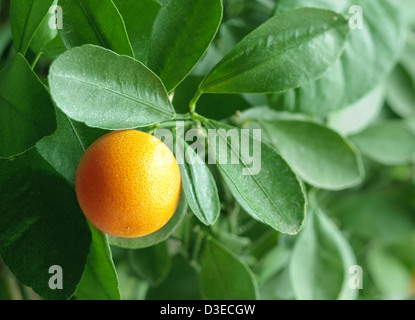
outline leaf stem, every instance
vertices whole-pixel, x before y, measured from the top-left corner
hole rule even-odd
[[[31,68],[33,71],[36,65],[43,53],[44,52],[39,52],[32,63]]]
[[[200,89],[199,87],[195,94],[191,101],[190,100],[189,106],[190,112],[193,114],[195,112],[196,108],[196,104],[199,99],[203,93]]]

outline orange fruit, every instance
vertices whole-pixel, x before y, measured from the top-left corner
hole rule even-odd
[[[180,170],[175,158],[170,150],[163,142],[147,133],[134,130],[124,130],[109,133],[101,137],[88,148],[79,163],[76,176],[76,193],[81,209],[89,221],[98,229],[110,235],[127,238],[140,237],[154,232],[162,227],[167,223],[174,213],[179,200],[181,188],[181,179]]]

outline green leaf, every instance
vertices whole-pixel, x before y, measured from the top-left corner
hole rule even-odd
[[[181,171],[183,188],[189,207],[202,223],[206,225],[213,225],[219,216],[220,212],[220,202],[216,183],[204,159],[200,158],[196,151],[184,141],[184,137],[178,136],[176,140],[176,157]]]
[[[161,78],[169,92],[173,90],[189,73],[204,54],[212,41],[220,24],[222,17],[222,5],[221,0],[169,0],[160,10],[155,21],[151,37],[148,58],[148,66]]]
[[[207,94],[201,96],[197,103],[197,112],[207,118],[217,120],[221,120],[230,117],[237,112],[245,110],[251,107],[251,105],[241,94]],[[190,75],[174,90],[173,104],[177,113],[187,113],[189,110],[189,102],[193,97],[194,92],[196,92],[199,84],[202,80],[204,76],[198,76]]]
[[[58,30],[63,42],[68,49],[86,44],[94,44],[111,50],[119,54],[134,57],[133,51],[131,47],[123,20],[119,12],[111,0],[59,0],[57,5],[61,6],[63,14],[63,28]]]
[[[286,267],[274,277],[268,281],[262,287],[261,285],[260,291],[261,299],[266,300],[296,300],[295,295],[293,291],[292,284],[290,280],[290,275],[288,266]]]
[[[388,104],[393,110],[397,114],[402,117],[406,117],[411,115],[415,113],[415,83],[413,82],[411,77],[403,67],[402,65],[397,65],[388,80],[387,85],[387,100]]]
[[[346,0],[342,1],[322,0],[280,0],[278,6],[278,12],[290,11],[295,8],[312,6],[330,9],[351,16],[351,24],[361,17],[353,11],[348,11],[356,6],[361,6],[363,17],[363,28],[352,30],[341,58],[321,78],[316,81],[285,93],[280,105],[287,110],[316,115],[324,115],[335,110],[339,110],[356,102],[384,81],[394,66],[402,49],[405,31],[405,23],[398,9],[387,0],[372,1],[360,0]]]
[[[346,230],[354,239],[361,239],[365,242],[372,240],[383,243],[394,243],[407,237],[411,236],[415,227],[415,218],[413,215],[413,209],[411,204],[412,196],[411,190],[407,191],[401,189],[396,186],[392,186],[393,190],[367,191],[360,190],[359,192],[355,192],[334,196],[324,206],[325,211],[342,223],[342,229]],[[409,193],[409,197],[405,198],[405,193]]]
[[[211,120],[207,120],[204,124],[212,135],[209,139],[210,152],[216,157],[216,162],[223,178],[227,183],[233,195],[245,210],[253,216],[269,225],[282,233],[295,234],[301,229],[304,219],[306,203],[302,185],[295,174],[281,156],[268,144],[254,136],[252,132],[245,128],[245,134],[243,139],[241,130],[222,123]],[[240,145],[239,152],[233,148],[228,136],[236,136]],[[214,140],[218,141],[215,146]]]
[[[346,18],[331,11],[311,8],[304,8],[284,13],[270,19],[248,35],[223,58],[211,71],[200,85],[200,91],[210,93],[257,93],[280,92],[304,85],[319,78],[339,57],[344,47],[349,31]]]
[[[202,257],[201,267],[199,277],[199,284],[202,297],[209,300],[253,300],[258,299],[258,290],[255,278],[252,272],[246,264],[235,254],[221,245],[221,244],[209,237],[206,242]]]
[[[171,258],[169,254],[168,249],[167,242],[165,241],[156,245],[146,248],[133,250],[129,250],[129,258],[130,264],[134,272],[140,277],[148,281],[153,285],[156,285],[165,279],[168,274],[170,270],[171,264]]]
[[[258,283],[260,286],[264,285],[288,265],[289,260],[290,256],[290,250],[281,246],[276,246],[268,251],[265,256],[257,265],[257,270],[254,270],[257,275]]]
[[[198,285],[198,274],[196,270],[185,258],[180,255],[175,255],[172,260],[172,264],[170,272],[165,280],[157,286],[149,288],[146,299],[151,300],[200,300],[200,295]]]
[[[411,282],[412,278],[411,271],[397,257],[390,253],[382,247],[371,249],[367,257],[367,261],[368,271],[376,286],[381,291],[383,299],[409,299],[411,294]]]
[[[21,54],[17,54],[15,59],[12,64],[7,66],[0,71],[0,158],[5,157],[11,157],[20,154],[33,147],[42,138],[53,133],[56,129],[56,119],[53,104],[47,91],[25,59]]]
[[[260,127],[264,129],[268,134],[272,143],[277,149],[288,163],[299,175],[304,181],[318,188],[336,190],[344,189],[355,185],[361,182],[364,176],[364,171],[362,162],[359,154],[355,147],[348,141],[335,132],[324,126],[314,122],[299,120],[285,120],[284,119],[271,121],[263,120],[259,120]]]
[[[331,113],[327,115],[327,125],[344,136],[348,136],[359,133],[371,125],[379,117],[385,102],[385,90],[383,85],[381,85],[374,89],[361,99],[355,103],[345,108]]]
[[[108,235],[108,239],[110,244],[120,247],[130,249],[137,249],[146,248],[155,245],[168,239],[176,229],[181,223],[183,219],[187,209],[187,203],[182,191],[182,193],[178,205],[174,214],[172,218],[160,229],[149,235],[137,238],[126,238],[116,237]]]
[[[10,4],[10,21],[14,44],[16,51],[25,55],[28,48],[37,30],[41,24],[54,0],[13,0]]]
[[[120,300],[121,298],[118,286],[118,280],[109,245],[105,234],[96,229],[95,227],[89,224],[92,235],[92,241],[90,251],[84,273],[75,294],[76,298],[82,300]]]
[[[46,299],[68,299],[73,295],[84,271],[91,241],[91,234],[86,220],[77,203],[75,192],[72,187],[53,170],[39,155],[35,149],[11,160],[0,160],[0,253],[4,261],[20,281],[31,288],[42,297]],[[49,286],[49,281],[53,274],[49,273],[49,268],[56,265],[62,267],[63,285],[62,289],[52,290]]]
[[[121,293],[122,300],[144,300],[146,296],[148,289],[150,285],[148,282],[137,277],[126,260],[121,260],[123,261],[117,262],[116,267],[117,273],[119,280],[119,285]]]
[[[174,117],[175,113],[165,89],[160,79],[140,62],[126,56],[121,56],[109,50],[92,45],[86,45],[69,50],[52,63],[49,75],[49,83],[52,96],[59,108],[72,119],[86,123],[89,127],[96,127],[113,130],[126,129],[148,126]]]
[[[32,40],[30,44],[30,48],[33,52],[37,54],[41,52],[48,44],[51,41],[58,35],[58,30],[50,27],[49,24],[51,17],[52,19],[52,13],[48,12],[43,20],[40,24],[36,32],[33,36]],[[57,0],[54,0],[52,4],[53,5],[57,3]]]
[[[57,11],[53,12],[50,9],[48,13],[36,32],[30,44],[30,49],[36,54],[41,54],[50,59],[55,59],[61,54],[66,51],[66,48],[62,41],[58,32],[57,26],[51,29],[50,24],[53,19],[57,20]],[[57,0],[54,0],[53,5],[57,5]]]
[[[124,21],[134,54],[136,59],[147,65],[149,45],[154,22],[156,18],[157,14],[161,7],[159,3],[153,0],[112,0],[118,9]]]
[[[409,163],[415,153],[415,136],[405,124],[398,120],[388,120],[374,125],[360,133],[350,137],[352,141],[359,148],[360,152],[373,160],[385,165],[396,165]]]
[[[48,161],[54,168],[59,173],[73,185],[75,185],[75,178],[78,165],[87,148],[96,140],[109,131],[88,127],[84,124],[73,120],[67,117],[63,112],[58,109],[56,109],[58,128],[55,133],[50,136],[44,138],[35,145],[37,149],[44,159]]]
[[[349,244],[340,231],[336,226],[320,209],[317,208],[309,211],[307,222],[304,228],[296,242],[292,255],[290,263],[291,282],[297,299],[306,300],[351,300],[357,297],[357,290],[349,288],[349,267],[356,265],[355,256]]]

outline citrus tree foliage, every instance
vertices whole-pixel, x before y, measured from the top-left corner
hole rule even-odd
[[[402,299],[414,297],[415,236],[415,7],[412,1],[396,0],[93,0],[1,1],[0,58],[0,298],[9,299],[24,285],[24,299],[36,295],[46,299]],[[166,129],[172,133],[174,153],[189,160],[181,163],[182,191],[177,210],[166,226],[147,236],[130,239],[107,236],[88,222],[79,207],[74,188],[76,169],[85,150],[97,139],[112,130],[137,129],[156,135]],[[246,153],[233,148],[228,132],[247,137],[251,143]],[[63,273],[63,288],[53,288],[53,269],[57,265]],[[197,138],[208,155],[203,160],[193,142]],[[187,129],[196,129],[197,134],[183,141]],[[260,156],[260,170],[255,170],[252,156]],[[218,132],[215,145],[208,137],[211,130]],[[223,151],[230,161],[222,162],[218,151]]]

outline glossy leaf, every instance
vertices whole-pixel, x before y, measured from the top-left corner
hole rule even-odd
[[[211,71],[200,85],[200,91],[210,93],[258,93],[281,92],[304,85],[318,78],[334,64],[342,52],[349,32],[347,22],[344,17],[331,11],[312,8],[303,8],[284,13],[270,19],[248,35],[225,56]]]
[[[240,143],[242,139],[242,134],[240,130],[225,124],[211,120],[208,120],[204,125],[216,135],[216,151],[212,145],[214,141],[209,139],[210,151],[216,158],[216,162],[222,176],[225,180],[233,195],[246,211],[282,233],[297,234],[303,224],[305,207],[305,200],[301,183],[283,158],[268,144],[253,136],[252,132],[248,132],[249,141],[244,141],[241,145],[239,154],[228,139],[228,134],[236,133]],[[237,160],[232,164],[232,158]],[[222,160],[225,155],[227,161]],[[253,147],[255,143],[257,150]],[[249,151],[249,157],[246,151]],[[245,151],[243,154],[242,147]]]
[[[252,272],[246,264],[235,254],[221,245],[221,244],[211,238],[206,241],[202,257],[201,267],[199,277],[199,284],[202,297],[209,300],[254,300],[258,298],[258,290],[255,278]]]
[[[41,53],[48,44],[57,36],[58,36],[58,32],[57,28],[51,28],[49,24],[52,18],[53,19],[56,12],[52,14],[49,9],[43,21],[40,24],[30,43],[30,48],[33,52],[37,54]],[[57,0],[53,0],[52,6],[57,4]]]
[[[162,79],[168,91],[173,90],[187,75],[201,58],[214,38],[222,18],[222,5],[221,0],[169,0],[160,10],[155,21],[151,37],[148,58],[148,66]]]
[[[14,156],[20,154],[33,147],[42,138],[53,133],[56,129],[56,119],[53,104],[47,91],[37,76],[32,70],[29,64],[21,54],[17,54],[13,62],[0,71],[0,158],[5,158]]]
[[[68,299],[73,295],[84,271],[91,241],[91,234],[86,220],[77,203],[75,192],[72,187],[53,170],[39,155],[36,150],[32,150],[12,160],[0,160],[0,193],[1,197],[0,206],[0,253],[2,258],[20,282],[30,287],[44,299]],[[52,290],[49,286],[49,282],[55,272],[50,273],[50,267],[55,265],[62,267],[63,285],[62,289]]]
[[[348,141],[335,132],[324,126],[314,122],[301,120],[282,120],[259,120],[259,126],[265,130],[268,134],[272,143],[288,163],[299,175],[304,181],[319,188],[337,190],[347,188],[355,185],[361,182],[364,176],[364,170],[360,155],[355,147]]]
[[[79,162],[86,150],[93,142],[109,131],[87,127],[85,124],[75,121],[67,117],[63,112],[56,108],[58,128],[55,133],[50,136],[44,138],[35,145],[37,149],[44,159],[48,161],[50,165],[73,185],[75,184],[75,178],[77,169]]]
[[[68,51],[55,60],[51,66],[49,76],[49,83],[52,96],[59,108],[72,119],[83,122],[89,126],[115,130],[148,126],[159,122],[173,118],[175,113],[165,89],[159,78],[140,62],[126,56],[121,56],[107,49],[91,45],[85,45]]]
[[[389,121],[378,123],[368,128],[364,131],[351,137],[351,139],[356,145],[362,153],[373,160],[386,165],[396,165],[409,163],[415,153],[415,136],[406,125],[398,120],[389,120]]]
[[[108,236],[109,243],[116,246],[129,249],[137,249],[146,248],[157,244],[167,240],[181,223],[183,219],[186,212],[188,205],[182,192],[179,203],[173,216],[162,228],[149,235],[137,238],[125,238],[110,236]]]
[[[134,56],[128,37],[123,20],[119,12],[111,0],[59,0],[58,5],[62,8],[63,18],[62,16],[63,28],[58,30],[63,42],[68,49],[86,44],[94,44],[111,50],[121,55]]]
[[[396,6],[392,5],[388,0],[371,1],[359,0],[345,0],[341,1],[323,0],[281,0],[278,5],[278,12],[289,12],[294,8],[311,6],[330,9],[350,16],[350,24],[355,28],[355,22],[363,21],[363,28],[352,30],[341,58],[318,80],[288,92],[284,94],[280,105],[287,110],[316,115],[324,115],[330,112],[341,109],[356,102],[378,86],[387,76],[394,66],[402,49],[405,31],[405,22]],[[362,16],[356,10],[359,6],[362,10]]]
[[[118,286],[118,280],[112,257],[111,251],[105,234],[96,229],[95,227],[89,224],[92,235],[92,242],[87,262],[84,273],[75,294],[77,299],[86,300],[120,300],[121,298]]]
[[[156,0],[113,0],[113,1],[120,13],[124,21],[130,42],[136,59],[147,65],[149,45],[154,22],[161,7],[161,6]]]
[[[292,255],[290,265],[291,280],[296,298],[302,300],[351,300],[357,297],[358,290],[351,289],[349,286],[349,268],[356,265],[355,256],[349,244],[335,224],[319,209],[314,209],[308,213],[307,222],[302,232],[296,242]]]
[[[202,223],[206,225],[211,225],[215,223],[220,213],[220,204],[218,192],[215,181],[208,167],[205,162],[205,159],[201,159],[195,150],[184,141],[184,138],[179,136],[176,140],[176,157],[181,171],[183,188],[189,207]]]
[[[50,10],[36,32],[30,44],[30,48],[33,52],[37,54],[53,60],[57,58],[61,54],[67,50],[61,39],[58,29],[57,20],[58,22],[57,16],[59,9],[54,11]],[[56,24],[53,29],[49,24],[52,24],[54,19]],[[55,0],[54,5],[58,2]]]
[[[10,4],[10,22],[12,31],[14,44],[16,51],[25,55],[28,48],[37,30],[41,24],[49,10],[50,6],[53,4],[54,0],[13,0]]]

